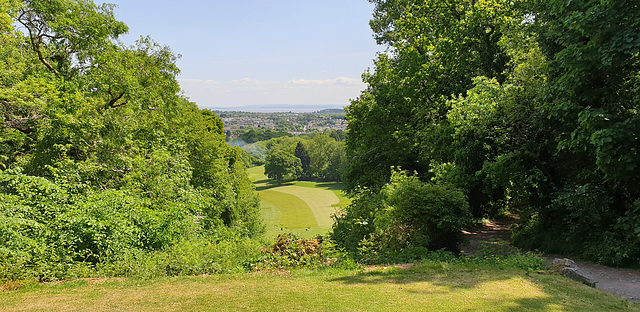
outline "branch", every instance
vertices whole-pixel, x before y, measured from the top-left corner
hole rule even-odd
[[[110,107],[114,108],[128,104],[128,100],[117,104],[113,104],[112,106],[110,103]]]
[[[33,28],[37,28],[33,22],[28,17],[26,22],[21,19],[26,15],[27,11],[24,11],[20,16],[17,21],[24,26],[29,31],[29,35],[31,43],[33,49],[37,54],[40,61],[52,72],[57,75],[59,75],[59,73],[44,57],[42,52],[40,48],[40,44],[42,37],[48,35],[42,34],[42,29],[38,29],[38,35],[34,34]]]
[[[11,109],[13,108],[13,105],[9,102],[4,100],[0,100],[0,102],[2,105],[7,107]],[[1,111],[3,111],[5,118],[7,121],[11,120],[11,115],[10,117],[9,111],[8,109],[4,109]]]
[[[26,134],[33,132],[34,128],[33,126],[30,126],[26,124],[32,119],[28,118],[15,118],[11,119],[11,116],[8,115],[8,113],[5,113],[5,117],[6,119],[5,123],[6,127],[10,128],[15,129]]]
[[[128,100],[117,104],[115,103],[118,101],[124,96],[125,92],[121,92],[118,96],[112,99],[108,104],[111,108],[114,108],[128,104]],[[113,94],[110,90],[109,93],[109,94],[113,96]]]
[[[39,60],[52,72],[57,75],[59,75],[59,73],[44,57],[39,47],[39,44],[36,44],[33,36],[30,36],[31,38],[32,45],[34,49],[38,55]]]

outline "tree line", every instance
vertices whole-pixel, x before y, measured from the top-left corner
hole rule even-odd
[[[335,238],[355,250],[375,241],[389,244],[395,240],[403,246],[448,247],[452,243],[435,243],[441,229],[452,229],[446,224],[434,225],[409,216],[417,212],[447,221],[456,216],[469,220],[464,207],[476,218],[493,217],[504,212],[518,213],[522,222],[513,230],[514,242],[521,247],[575,255],[608,264],[637,265],[640,260],[640,158],[638,153],[640,125],[640,5],[637,1],[545,0],[510,1],[504,0],[369,0],[376,7],[370,25],[378,43],[387,47],[363,77],[368,87],[347,109],[346,167],[345,182],[356,199],[354,205],[336,218]],[[446,203],[426,197],[445,191],[462,193],[467,201]],[[407,205],[409,198],[397,197],[398,188],[422,189],[424,196]],[[418,240],[426,232],[433,240]],[[463,228],[462,222],[455,225],[454,232]]]
[[[272,139],[266,142],[266,147],[268,151],[264,162],[265,168],[265,174],[270,178],[275,180],[279,185],[286,180],[310,180],[333,181],[341,181],[344,172],[345,160],[345,153],[344,144],[334,130],[326,134],[319,134],[296,137],[282,137]]]

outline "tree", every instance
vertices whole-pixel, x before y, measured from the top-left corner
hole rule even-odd
[[[271,150],[266,158],[265,165],[265,173],[268,177],[277,181],[280,186],[286,177],[296,179],[302,172],[301,160],[291,153],[281,149]]]
[[[555,150],[552,161],[547,168],[549,185],[548,200],[535,205],[535,215],[525,218],[526,223],[516,235],[516,243],[532,248],[540,248],[555,252],[571,252],[586,258],[617,265],[635,263],[640,259],[640,239],[637,226],[629,226],[634,222],[640,196],[637,186],[640,172],[640,158],[636,147],[640,142],[636,134],[640,129],[640,119],[637,115],[639,94],[640,12],[636,1],[583,1],[537,1],[535,24],[536,35],[542,51],[549,63],[547,67],[548,85],[542,94],[545,104],[537,109],[549,121],[550,141]],[[548,243],[560,235],[569,243],[561,246]]]
[[[39,0],[26,0],[18,13],[17,21],[27,29],[30,43],[40,62],[50,71],[56,74],[71,77],[73,70],[81,70],[91,65],[92,58],[96,52],[112,44],[111,40],[127,32],[128,28],[124,23],[116,20],[113,14],[114,5],[108,4],[97,5],[91,1],[81,0],[63,0],[54,2]],[[73,64],[72,60],[76,60],[77,66]]]
[[[311,176],[310,171],[310,158],[307,152],[303,143],[302,142],[298,142],[296,146],[294,155],[298,158],[300,159],[302,171],[301,177],[304,178],[308,178]]]
[[[341,181],[344,169],[345,155],[343,142],[339,142],[327,135],[321,134],[322,135],[317,135],[307,142],[310,160],[310,164],[309,169],[312,176],[319,179],[334,181]]]
[[[147,38],[142,38],[133,46],[123,46],[116,38],[127,30],[126,25],[114,19],[111,5],[97,5],[87,0],[25,1],[0,1],[0,112],[3,119],[0,124],[0,237],[1,263],[0,278],[26,279],[35,277],[46,280],[66,277],[79,266],[89,269],[99,263],[112,263],[128,254],[144,255],[172,249],[175,244],[196,238],[212,244],[220,240],[219,233],[231,233],[238,238],[259,235],[263,229],[259,213],[259,199],[247,174],[240,154],[225,143],[222,120],[210,111],[203,111],[182,96],[176,78],[179,71],[175,63],[178,56]],[[17,29],[18,25],[26,29],[26,34]]]
[[[446,121],[451,98],[472,88],[474,77],[483,76],[502,82],[506,79],[505,71],[510,58],[500,43],[511,20],[519,15],[512,2],[499,0],[487,1],[444,1],[440,0],[418,1],[396,1],[372,1],[376,6],[371,24],[378,39],[393,49],[389,53],[380,55],[376,61],[374,70],[362,76],[368,87],[347,109],[348,131],[346,142],[348,163],[346,173],[346,186],[350,191],[362,186],[378,189],[388,181],[390,166],[400,166],[406,170],[417,172],[422,179],[429,179],[432,163],[446,163],[452,161],[454,152],[450,147],[452,130]],[[471,205],[476,210],[480,210],[485,201],[476,195],[482,191],[478,188],[468,188]],[[481,168],[469,168],[474,171]]]

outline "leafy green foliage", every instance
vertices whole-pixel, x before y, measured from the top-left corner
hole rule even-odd
[[[238,138],[244,142],[249,144],[258,142],[259,141],[266,141],[275,138],[284,137],[288,137],[293,136],[289,132],[283,131],[277,131],[269,129],[249,129],[241,134]]]
[[[364,256],[409,250],[413,248],[424,248],[430,250],[445,248],[451,251],[457,251],[457,246],[462,239],[462,229],[471,222],[468,204],[462,192],[446,187],[422,182],[415,176],[408,176],[406,172],[394,171],[390,181],[380,192],[363,191],[343,213],[336,216],[331,238],[339,246],[353,252],[357,250]]]
[[[632,134],[637,132],[637,94],[638,56],[640,45],[637,34],[640,27],[637,2],[629,1],[573,1],[569,3],[551,1],[538,3],[537,9],[540,13],[537,19],[536,30],[542,51],[549,60],[547,71],[549,82],[543,94],[547,104],[538,108],[555,126],[550,127],[557,150],[546,170],[551,186],[546,201],[535,204],[537,214],[533,214],[516,238],[526,246],[573,253],[588,259],[616,265],[638,264],[639,255],[633,246],[636,234],[634,230],[620,231],[617,225],[626,221],[640,195],[636,186],[638,174],[637,136]],[[561,244],[552,245],[544,242],[548,237],[562,237]]]
[[[246,263],[259,256],[260,246],[255,240],[242,235],[236,231],[224,228],[218,228],[204,236],[198,235],[177,238],[174,243],[159,251],[128,250],[118,257],[114,257],[98,265],[99,272],[109,276],[119,276],[145,278],[155,278],[165,276],[211,274],[235,272],[244,272]]]
[[[301,176],[302,178],[306,178],[310,176],[310,162],[311,160],[302,142],[298,142],[295,149],[294,153],[295,157],[299,158],[300,159],[302,172]]]
[[[282,184],[285,178],[297,179],[302,173],[302,168],[300,159],[287,151],[279,149],[271,151],[267,156],[265,163],[265,173],[268,177],[277,181],[278,185]]]
[[[640,164],[638,154],[638,81],[640,48],[638,3],[631,1],[465,1],[370,0],[375,6],[371,27],[379,43],[385,44],[391,49],[377,58],[374,68],[362,76],[369,87],[347,109],[348,122],[346,186],[353,193],[364,186],[378,193],[389,180],[389,166],[398,166],[416,172],[420,180],[463,190],[475,217],[494,216],[504,211],[520,213],[524,224],[515,230],[515,242],[522,246],[576,254],[588,259],[619,265],[638,263],[637,234],[630,222],[640,195],[637,188]],[[407,238],[398,236],[397,242]]]
[[[309,175],[314,178],[322,180],[335,181],[341,181],[342,179],[345,160],[344,144],[327,135],[322,134],[314,136],[311,140],[304,141],[305,147],[308,151],[309,157]]]
[[[96,274],[99,267],[116,263],[133,265],[143,258],[153,262],[174,252],[196,255],[195,245],[208,241],[217,248],[216,233],[228,231],[231,238],[226,249],[250,245],[247,241],[263,231],[259,213],[259,200],[246,174],[241,153],[225,144],[222,120],[210,111],[201,110],[181,96],[176,77],[179,71],[175,63],[178,56],[147,38],[141,38],[134,46],[126,47],[116,40],[129,29],[113,17],[113,6],[81,0],[54,1],[5,1],[0,4],[0,54],[3,58],[0,80],[0,108],[3,118],[0,128],[0,249],[1,279],[36,278],[50,280]],[[193,264],[193,269],[167,267],[162,274],[181,274],[212,271],[218,256],[210,258],[211,266]],[[16,24],[25,27],[27,35],[15,29]],[[194,261],[203,261],[204,253],[195,257]]]
[[[433,250],[445,248],[456,252],[458,243],[462,240],[461,231],[470,224],[471,218],[467,201],[461,192],[446,187],[422,182],[415,176],[409,176],[404,172],[394,172],[388,185],[384,187],[382,191],[385,195],[389,208],[385,211],[385,215],[379,218],[380,222],[390,222],[386,226],[382,223],[383,227],[392,228],[405,228],[403,235],[407,235],[406,243],[413,246],[429,247]]]
[[[271,170],[271,177],[267,171],[265,171],[266,175],[281,183],[285,178],[296,179],[331,181],[341,181],[344,174],[345,158],[345,154],[344,143],[335,139],[329,135],[321,134],[317,134],[310,137],[283,137],[271,139],[264,144],[268,150],[268,152],[265,163],[265,170]],[[277,174],[273,171],[276,167],[282,176],[279,178]]]
[[[503,72],[509,61],[507,51],[500,44],[511,18],[516,14],[508,1],[432,1],[373,1],[376,5],[374,19],[371,24],[379,39],[393,49],[393,53],[381,54],[375,63],[375,71],[363,74],[363,80],[370,86],[347,109],[348,130],[347,143],[347,158],[351,160],[347,166],[346,181],[348,189],[355,190],[359,185],[378,189],[388,181],[390,166],[399,166],[410,171],[416,171],[425,179],[432,162],[449,162],[451,134],[445,118],[449,107],[448,99],[469,89],[475,76],[484,76],[503,81],[505,77]],[[474,196],[469,196],[473,206]]]
[[[337,214],[333,216],[334,222],[330,236],[331,240],[338,246],[349,252],[356,252],[360,246],[362,240],[370,236],[376,229],[374,221],[376,216],[384,207],[382,194],[375,193],[370,190],[360,190],[353,198],[351,204],[343,209]]]

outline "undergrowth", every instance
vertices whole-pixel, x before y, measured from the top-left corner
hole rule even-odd
[[[482,243],[477,255],[471,256],[462,253],[458,255],[443,249],[431,251],[423,247],[406,248],[395,252],[362,254],[345,252],[321,237],[307,239],[288,233],[279,235],[274,243],[267,245],[262,244],[256,240],[241,236],[233,231],[223,231],[217,234],[217,240],[202,237],[190,238],[176,242],[164,250],[151,252],[140,251],[127,253],[121,258],[93,266],[86,264],[71,268],[64,268],[64,275],[55,276],[56,268],[50,268],[57,280],[66,280],[79,278],[128,277],[146,279],[173,276],[204,275],[234,273],[305,270],[317,271],[330,270],[359,270],[368,265],[412,263],[453,265],[460,266],[476,266],[519,269],[529,272],[545,270],[544,260],[537,253],[524,253],[500,240]],[[9,290],[20,288],[32,279],[6,279],[0,282],[0,287]]]

